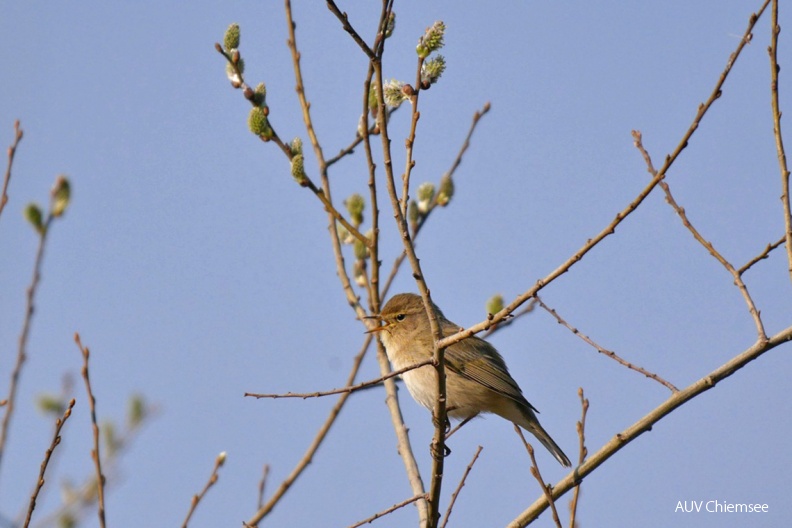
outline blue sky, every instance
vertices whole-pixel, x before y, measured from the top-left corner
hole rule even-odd
[[[230,22],[240,22],[249,82],[266,81],[271,120],[285,140],[306,136],[296,96],[282,4],[269,2],[201,3],[188,8],[167,4],[32,4],[5,5],[0,21],[0,144],[10,144],[14,119],[25,129],[0,226],[0,380],[12,369],[37,240],[21,213],[28,201],[44,202],[57,173],[69,174],[73,189],[72,207],[51,232],[14,422],[0,474],[0,514],[12,520],[26,503],[53,426],[34,406],[37,394],[58,392],[65,372],[75,375],[75,415],[68,423],[34,521],[59,504],[62,478],[80,480],[91,473],[89,413],[78,374],[82,359],[71,338],[76,330],[92,350],[91,373],[100,418],[122,417],[130,394],[142,393],[160,409],[125,456],[106,502],[110,526],[170,526],[180,523],[220,451],[229,453],[219,481],[199,507],[190,526],[238,526],[253,514],[262,464],[270,464],[270,493],[298,461],[335,400],[252,400],[244,392],[317,391],[341,386],[363,339],[363,327],[348,308],[336,275],[323,208],[310,192],[294,184],[284,155],[247,132],[248,104],[225,78],[223,61],[213,48]],[[446,22],[446,74],[421,97],[413,182],[438,181],[454,159],[475,111],[492,102],[455,177],[457,193],[449,207],[435,213],[418,239],[418,252],[434,299],[452,320],[467,327],[485,318],[485,299],[499,292],[509,301],[556,268],[633,199],[650,179],[629,132],[638,128],[657,166],[672,151],[714,85],[759,2],[552,3],[396,2],[397,26],[384,59],[387,78],[414,79],[416,39],[437,19]],[[789,517],[789,369],[788,346],[778,348],[662,421],[588,478],[584,483],[578,518],[583,526],[776,526]],[[543,290],[543,300],[593,340],[683,388],[754,343],[755,330],[731,276],[691,237],[657,189],[628,220],[572,270]],[[738,267],[782,235],[780,178],[772,134],[768,59],[769,11],[726,82],[724,91],[667,177],[675,196],[707,239]],[[492,337],[549,432],[571,457],[577,447],[578,386],[591,401],[586,434],[590,453],[667,398],[668,390],[600,355],[540,310]],[[268,519],[271,526],[346,526],[411,496],[380,389],[353,395],[310,467]],[[479,445],[484,448],[455,507],[450,526],[503,526],[539,496],[523,447],[503,419],[477,419],[452,439],[443,504]],[[296,2],[293,7],[307,90],[319,139],[329,157],[351,142],[359,116],[366,59],[322,3]],[[782,248],[744,275],[770,335],[790,326],[792,299]],[[428,483],[431,419],[401,390],[402,408],[424,478]],[[367,191],[363,149],[331,170],[334,200]],[[767,514],[674,514],[680,499],[768,503]],[[402,246],[389,212],[382,208],[382,257],[386,272]],[[395,168],[402,170],[409,122],[405,107],[391,121]],[[351,22],[370,40],[377,7],[345,3]],[[788,40],[781,32],[781,109],[788,110]],[[414,526],[416,510],[411,505],[376,523],[382,526]],[[554,482],[566,473],[541,451],[542,475]],[[391,292],[417,289],[405,268]],[[379,375],[373,353],[363,363],[361,380]],[[783,5],[780,26],[792,27]],[[309,154],[306,169],[315,176],[317,167]],[[91,511],[85,526],[98,525]]]

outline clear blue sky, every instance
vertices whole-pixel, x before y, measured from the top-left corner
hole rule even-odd
[[[365,330],[347,306],[337,279],[323,211],[315,196],[292,181],[284,155],[247,132],[248,103],[227,84],[222,58],[212,49],[230,22],[240,22],[249,82],[266,81],[271,118],[283,138],[306,137],[297,101],[282,4],[274,1],[182,4],[31,3],[4,5],[0,19],[0,145],[10,145],[14,118],[25,129],[0,227],[0,381],[11,372],[37,240],[20,213],[29,200],[43,202],[58,172],[70,175],[74,198],[67,215],[51,231],[14,424],[0,476],[0,512],[6,520],[25,507],[51,434],[51,419],[35,411],[36,394],[59,391],[64,372],[75,375],[76,414],[67,426],[34,520],[60,503],[59,483],[66,475],[78,481],[90,473],[90,425],[74,332],[92,349],[92,378],[100,417],[122,417],[130,394],[141,392],[161,410],[134,442],[106,499],[109,526],[178,526],[221,450],[229,453],[219,481],[199,507],[191,527],[239,526],[254,513],[261,466],[271,464],[269,492],[290,472],[336,400],[253,400],[242,396],[249,392],[315,391],[342,385]],[[434,299],[454,322],[467,326],[483,320],[485,299],[498,292],[510,300],[562,263],[631,201],[650,178],[629,133],[639,128],[657,166],[677,143],[717,80],[759,1],[693,2],[676,1],[632,3],[476,2],[396,2],[397,30],[387,47],[386,76],[411,82],[415,75],[415,42],[434,20],[445,20],[447,72],[421,99],[413,181],[436,181],[450,165],[467,131],[473,111],[492,103],[456,176],[457,192],[450,206],[437,212],[420,236],[418,250]],[[579,514],[582,526],[779,526],[789,518],[790,346],[778,348],[657,425],[584,481]],[[543,292],[543,299],[594,341],[684,387],[751,345],[756,335],[743,300],[725,270],[695,242],[657,190],[614,234]],[[667,179],[697,228],[738,267],[782,235],[779,175],[769,110],[769,13],[765,14],[717,101]],[[583,386],[591,402],[587,430],[590,453],[667,398],[667,389],[613,363],[539,311],[492,337],[547,429],[571,457],[577,450],[578,388]],[[310,467],[269,518],[268,526],[346,526],[411,496],[380,389],[354,395]],[[540,495],[523,448],[506,421],[491,417],[473,422],[451,441],[444,505],[478,444],[485,447],[452,514],[451,527],[503,526]],[[324,152],[330,156],[353,140],[367,60],[321,2],[295,2],[294,11],[308,95]],[[771,335],[790,325],[792,294],[782,249],[744,275]],[[429,414],[401,391],[403,412],[427,483],[432,429]],[[674,514],[680,499],[768,503],[768,514]],[[331,170],[336,202],[353,192],[366,193],[363,150]],[[789,31],[781,32],[781,108],[791,113]],[[387,269],[402,247],[391,218],[383,211],[382,259]],[[409,116],[402,110],[391,123],[395,165],[401,171]],[[351,21],[369,39],[373,34],[374,8],[346,2]],[[374,526],[415,526],[415,508],[409,506]],[[544,476],[553,482],[566,474],[545,452],[537,453]],[[416,291],[409,273],[400,274],[393,291]],[[379,375],[373,355],[366,357],[361,378]],[[792,27],[788,6],[782,5],[781,28]],[[86,526],[98,525],[91,511]]]

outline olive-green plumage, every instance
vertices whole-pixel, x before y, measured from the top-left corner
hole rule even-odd
[[[482,413],[494,413],[516,424],[533,434],[553,455],[564,466],[571,466],[569,459],[539,423],[535,413],[536,409],[525,399],[519,386],[509,373],[503,358],[491,344],[474,336],[458,342],[445,349],[447,407],[450,418],[466,419]],[[416,294],[402,293],[392,297],[381,311],[380,317],[385,325],[377,329],[393,368],[398,369],[408,367],[431,357],[433,353],[433,338],[422,298]],[[431,410],[437,397],[436,370],[431,366],[425,366],[407,372],[402,375],[408,390],[415,400]],[[461,328],[444,317],[441,311],[435,306],[438,322],[444,336],[455,334]]]

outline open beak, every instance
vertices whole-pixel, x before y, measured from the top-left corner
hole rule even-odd
[[[381,326],[378,326],[365,332],[366,334],[379,332],[384,330],[390,327],[392,325],[388,324],[385,324]],[[364,317],[364,319],[377,319],[381,321],[381,319],[377,316],[366,316],[368,317]]]

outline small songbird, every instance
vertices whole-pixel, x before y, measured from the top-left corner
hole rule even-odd
[[[445,363],[447,406],[447,413],[450,418],[469,419],[481,413],[494,413],[510,421],[531,433],[544,445],[563,466],[571,467],[570,460],[540,424],[535,414],[536,409],[525,399],[519,386],[511,376],[503,359],[496,349],[485,340],[472,336],[445,348]],[[434,340],[422,298],[416,294],[402,293],[393,296],[382,309],[379,317],[384,324],[376,329],[386,350],[390,362],[395,370],[411,366],[432,357]],[[435,367],[427,365],[401,374],[411,395],[418,403],[431,410],[437,398],[437,381]],[[434,306],[443,337],[459,332],[460,327],[447,319],[438,308]]]

